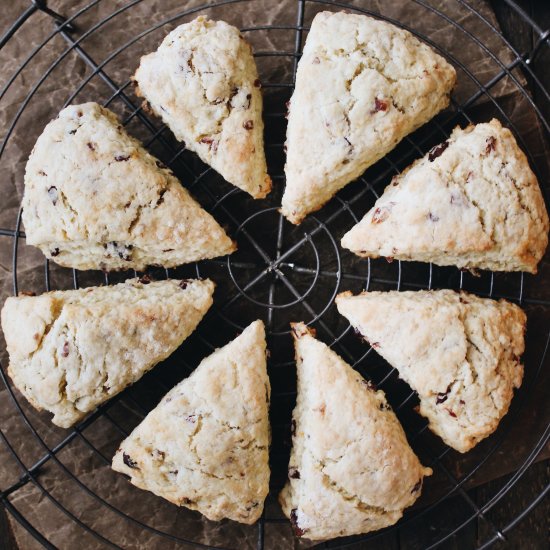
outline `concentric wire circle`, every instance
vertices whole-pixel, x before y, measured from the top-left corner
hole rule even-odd
[[[95,0],[79,8],[68,20],[49,14],[52,32],[27,55],[8,78],[0,94],[0,107],[7,104],[15,88],[25,91],[9,119],[0,152],[3,173],[14,172],[10,159],[29,116],[38,110],[46,120],[66,104],[93,99],[117,111],[130,133],[137,134],[176,174],[239,243],[239,252],[229,258],[202,262],[172,270],[152,270],[153,277],[209,276],[218,284],[215,305],[199,328],[175,355],[133,387],[101,407],[71,431],[51,430],[47,415],[33,412],[12,386],[3,363],[0,373],[19,425],[17,433],[7,423],[0,433],[11,464],[20,470],[16,480],[3,484],[0,496],[9,513],[43,546],[63,545],[53,531],[47,531],[30,512],[31,497],[21,497],[28,488],[55,508],[71,533],[81,533],[92,548],[136,545],[147,536],[149,546],[245,547],[271,548],[290,540],[290,528],[275,501],[285,479],[289,450],[290,417],[295,398],[295,374],[288,322],[302,320],[316,328],[319,336],[349,363],[385,391],[406,430],[411,446],[436,473],[425,485],[423,499],[398,524],[382,532],[325,543],[330,548],[359,545],[363,549],[392,533],[429,532],[433,519],[452,497],[458,497],[464,506],[451,527],[428,538],[430,546],[441,545],[480,517],[489,528],[480,548],[504,537],[545,495],[541,492],[510,525],[496,525],[489,514],[522,476],[549,439],[548,423],[535,436],[511,479],[486,502],[476,502],[467,491],[473,478],[498,465],[498,456],[514,437],[513,426],[532,406],[547,363],[550,296],[536,291],[536,279],[517,274],[484,273],[479,279],[458,270],[428,265],[359,260],[339,247],[340,238],[379,196],[390,178],[447,136],[455,125],[485,120],[487,111],[511,128],[541,182],[546,181],[540,159],[513,110],[497,92],[504,83],[544,132],[550,132],[550,125],[524,83],[520,68],[550,105],[550,97],[532,69],[536,57],[549,48],[548,35],[514,5],[508,2],[540,37],[531,52],[516,52],[482,10],[463,0],[436,7],[422,0],[414,0],[417,17],[406,21],[352,3],[323,0],[288,0],[276,19],[244,24],[239,11],[245,1],[229,0],[179,7],[154,20],[131,18],[148,1],[130,0],[103,17],[97,11],[106,3]],[[468,97],[454,97],[451,108],[414,134],[296,230],[278,214],[283,177],[285,108],[294,84],[298,59],[313,14],[321,9],[340,9],[372,15],[407,29],[446,57],[473,91]],[[143,492],[128,487],[110,471],[110,460],[116,446],[174,384],[192,371],[201,358],[230,339],[256,317],[266,321],[271,356],[268,367],[273,389],[271,417],[273,433],[271,493],[263,516],[256,526],[239,528],[230,523],[207,524],[195,513],[177,509]],[[495,298],[504,297],[525,306],[532,324],[541,321],[527,341],[536,351],[526,357],[526,379],[500,429],[464,460],[429,433],[425,422],[413,412],[417,396],[397,379],[397,373],[356,337],[332,306],[336,294],[342,290],[443,288],[462,288]],[[221,12],[227,21],[239,26],[253,44],[265,94],[266,152],[276,191],[265,201],[254,201],[229,185],[176,142],[167,129],[144,111],[132,91],[124,55],[144,53],[170,29],[202,13],[216,19]],[[34,291],[112,283],[131,275],[86,273],[62,269],[47,261],[42,266],[30,259],[16,208],[12,225],[0,230],[0,239],[10,242],[14,294],[30,285]],[[422,30],[423,17],[438,24],[469,48],[476,48],[495,69],[487,80],[444,40],[431,39]],[[67,82],[55,107],[39,109],[41,94],[75,58],[84,63],[88,72]],[[0,46],[7,49],[22,29],[39,17],[45,2],[35,2],[0,41]],[[126,37],[97,62],[93,45],[108,38],[114,27],[127,29]],[[509,56],[503,60],[481,37],[480,27],[486,35],[497,35]],[[76,496],[89,504],[85,514],[67,494],[56,491],[59,484],[69,484]],[[36,79],[26,79],[28,69],[40,61],[48,67]],[[97,479],[73,464],[87,456]],[[124,541],[99,520],[104,516],[124,534]],[[159,515],[144,513],[153,501]],[[21,438],[33,441],[30,456]],[[178,516],[178,525],[164,521]],[[103,490],[114,485],[119,491]]]

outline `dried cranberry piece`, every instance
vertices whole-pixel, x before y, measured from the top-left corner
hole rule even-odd
[[[449,141],[445,141],[440,144],[434,147],[429,151],[428,155],[428,159],[431,163],[432,162],[437,158],[446,150],[449,145]]]
[[[362,384],[366,386],[369,389],[375,391],[377,390],[376,386],[372,381],[364,379],[361,379]]]
[[[451,192],[450,202],[451,204],[462,205],[463,203],[462,197],[460,194],[452,193]]]
[[[375,113],[380,111],[384,112],[387,110],[388,106],[388,102],[384,100],[376,98],[375,99],[375,106],[371,113]]]
[[[261,88],[262,86],[261,81],[259,79],[255,79],[254,84],[253,82],[254,87]]]
[[[218,141],[213,139],[213,138],[206,136],[199,140],[200,143],[207,144],[210,150],[215,153],[217,151],[218,145]]]
[[[495,147],[496,139],[494,136],[490,136],[490,137],[486,139],[486,144],[485,153],[487,156],[490,152],[495,150]]]
[[[300,537],[304,535],[305,531],[298,526],[297,519],[297,511],[296,509],[292,509],[290,515],[290,521],[291,523],[296,536]]]
[[[61,355],[63,356],[61,357],[68,357],[69,353],[69,344],[66,340],[66,342],[64,342]]]
[[[151,281],[151,278],[146,274],[144,275],[138,279],[139,282],[146,285],[147,283],[148,285]]]
[[[115,161],[120,162],[128,161],[130,159],[130,155],[118,155],[116,156],[115,157]]]
[[[131,261],[131,257],[132,253],[133,245],[128,245],[120,244],[114,241],[107,243],[103,245],[106,250],[108,258],[116,255],[121,259],[125,261]]]
[[[451,410],[446,408],[445,410],[448,412],[451,417],[456,418],[457,418],[457,415]]]
[[[50,251],[50,255],[53,257],[54,257],[58,256],[60,252],[59,247],[58,249],[57,247]]]
[[[449,385],[446,390],[445,392],[438,393],[437,396],[436,400],[436,404],[440,404],[444,402],[448,399],[448,393],[449,395],[451,389],[451,385]]]
[[[154,458],[160,460],[164,460],[165,458],[165,452],[157,449],[154,449],[152,453],[151,454]]]
[[[48,195],[54,206],[56,205],[58,198],[58,191],[56,187],[54,186],[50,186],[47,191]]]
[[[247,120],[247,121],[243,123],[243,125],[244,129],[248,130],[252,130],[254,126],[253,121],[251,120]]]
[[[179,283],[180,288],[184,290],[186,289],[190,281],[189,279],[183,279],[185,280],[181,280]]]
[[[123,452],[123,462],[130,468],[135,469],[139,469],[137,463],[127,454]]]
[[[88,141],[87,146],[90,150],[95,151],[96,147],[94,146],[96,145],[91,142],[89,142]]]
[[[385,207],[377,207],[374,212],[372,218],[371,223],[378,224],[383,222],[389,217],[390,213],[390,208],[383,206]]]
[[[436,404],[440,404],[445,402],[448,398],[448,394],[446,393],[438,393],[437,396],[436,400]]]
[[[288,472],[288,475],[290,479],[300,479],[300,471],[295,468],[290,468]]]

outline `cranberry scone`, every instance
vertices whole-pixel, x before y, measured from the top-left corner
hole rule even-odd
[[[391,24],[358,14],[321,12],[314,17],[298,67],[295,89],[289,107],[287,136],[286,187],[282,201],[282,213],[293,223],[298,224],[309,213],[319,209],[339,190],[394,148],[404,137],[429,120],[449,104],[449,98],[456,79],[456,72],[448,62],[410,33]]]
[[[270,388],[266,367],[266,345],[263,321],[255,321],[238,337],[202,361],[191,376],[174,387],[121,444],[113,459],[112,469],[130,476],[132,484],[164,498],[171,502],[200,512],[209,519],[215,521],[227,518],[246,524],[253,524],[261,515],[269,487],[269,454],[270,432],[268,416]]]
[[[155,365],[170,355],[194,330],[212,304],[214,285],[210,280],[171,280],[152,282],[147,279],[133,279],[117,285],[51,292],[36,296],[11,297],[6,300],[1,313],[1,320],[10,360],[8,370],[14,384],[35,408],[53,413],[53,423],[61,427],[68,428],[98,406],[138,380]]]
[[[518,146],[512,133],[494,119],[490,122],[470,126],[465,129],[455,128],[448,140],[437,146],[395,178],[365,217],[342,238],[342,246],[363,257],[390,257],[398,259],[431,262],[443,266],[454,265],[460,268],[478,268],[499,271],[524,271],[535,273],[548,244],[549,219],[541,190],[524,154]]]
[[[183,24],[167,35],[157,50],[141,58],[140,65],[134,76],[138,94],[146,99],[146,106],[164,121],[178,140],[231,183],[256,198],[264,198],[271,191],[271,180],[267,173],[263,139],[262,103],[261,86],[251,47],[236,28],[222,21],[213,21],[201,16],[189,23]]]
[[[495,431],[501,419],[508,411],[515,388],[520,388],[523,376],[523,366],[520,361],[524,348],[525,313],[517,306],[504,300],[497,301],[450,290],[437,291],[367,292],[354,296],[349,292],[342,293],[336,299],[337,309],[390,365],[396,368],[401,378],[417,392],[420,400],[419,413],[428,419],[430,429],[448,445],[458,451],[464,453]]]
[[[279,497],[285,515],[290,518],[296,535],[313,541],[368,532],[394,524],[402,515],[404,509],[413,504],[420,495],[423,479],[432,473],[430,468],[423,467],[408,444],[405,434],[397,418],[386,401],[384,393],[375,389],[326,345],[314,338],[312,333],[303,323],[293,324],[298,378],[297,401],[292,420],[293,442],[288,471],[289,479]]]
[[[131,269],[142,270],[148,265],[174,266],[203,259],[225,255],[235,250],[235,245],[218,224],[188,193],[169,169],[146,151],[138,141],[127,134],[113,113],[94,102],[66,107],[56,119],[50,122],[38,139],[27,163],[22,217],[25,228],[27,244],[37,246],[48,258],[65,267],[110,270]]]

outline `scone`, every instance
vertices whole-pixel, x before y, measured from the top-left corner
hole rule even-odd
[[[195,153],[229,182],[256,198],[264,198],[271,191],[271,180],[267,173],[263,139],[262,103],[261,86],[251,48],[236,28],[222,21],[213,21],[201,16],[189,23],[183,24],[167,35],[157,50],[141,58],[140,65],[134,76],[137,86],[137,94],[145,98],[147,106],[168,125],[178,140],[185,143],[185,147]]]
[[[298,378],[297,404],[294,410],[292,423],[293,441],[288,473],[289,479],[279,497],[285,515],[290,518],[296,535],[313,541],[368,532],[394,524],[402,515],[404,509],[413,504],[420,494],[424,476],[432,475],[431,469],[423,467],[409,445],[399,421],[387,403],[383,392],[375,389],[326,345],[316,340],[304,324],[293,324]]]
[[[361,256],[370,257],[384,256],[404,260],[431,262],[441,266],[455,265],[461,268],[479,268],[500,271],[524,271],[535,273],[548,243],[549,220],[544,201],[537,180],[511,132],[494,119],[489,123],[471,125],[465,129],[455,128],[449,139],[436,147],[394,179],[364,218],[343,237],[342,246]]]
[[[520,387],[523,375],[523,367],[520,360],[524,347],[525,314],[519,307],[503,300],[483,299],[470,294],[448,290],[436,291],[366,292],[354,297],[348,292],[339,295],[336,299],[338,310],[351,324],[418,394],[420,401],[419,413],[429,419],[429,428],[451,447],[463,453],[494,432],[503,416],[507,413],[515,389]]]
[[[38,139],[27,163],[22,214],[27,244],[37,246],[50,259],[63,266],[81,269],[100,269],[110,270],[131,269],[142,270],[148,265],[172,266],[231,253],[235,248],[234,244],[210,214],[203,210],[182,186],[174,175],[144,149],[138,141],[127,134],[113,113],[95,103],[65,107],[56,119],[50,122]]]
[[[211,305],[214,285],[210,280],[171,280],[152,282],[145,278],[129,280],[117,285],[46,293],[39,296],[20,296],[7,298],[1,313],[1,320],[10,360],[8,372],[14,384],[35,408],[44,409],[54,414],[52,422],[61,427],[68,428],[98,406],[138,380],[155,365],[167,357],[192,333]]]
[[[282,213],[293,223],[298,224],[309,213],[319,209],[340,189],[393,149],[406,135],[425,123],[449,104],[449,97],[456,79],[455,69],[425,44],[416,39],[412,34],[391,24],[358,14],[321,12],[314,17],[298,67],[295,90],[290,101],[287,135],[286,187],[282,201]]]
[[[246,524],[252,524],[261,516],[269,485],[269,450],[270,436],[268,415],[270,387],[266,369],[266,347],[264,327],[262,321],[255,321],[238,337],[203,360],[191,376],[173,388],[121,444],[113,459],[113,469],[130,476],[132,484],[164,498],[175,504],[199,511],[209,519],[215,521],[227,518]]]

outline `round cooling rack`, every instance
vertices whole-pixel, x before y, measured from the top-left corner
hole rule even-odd
[[[25,290],[37,292],[119,282],[135,273],[76,272],[50,263],[26,243],[19,210],[25,161],[45,124],[67,104],[94,100],[117,112],[127,129],[168,166],[239,244],[232,256],[167,270],[150,269],[152,278],[208,276],[216,282],[215,303],[195,333],[169,359],[69,431],[51,425],[48,414],[35,412],[13,387],[7,375],[7,354],[2,346],[0,419],[2,448],[0,496],[23,547],[100,548],[290,548],[308,545],[296,542],[276,500],[284,483],[290,450],[290,422],[296,386],[289,322],[301,320],[316,328],[318,337],[385,392],[405,429],[411,446],[434,475],[426,481],[421,498],[396,525],[379,532],[322,543],[325,548],[422,548],[443,546],[474,530],[473,546],[483,548],[508,539],[513,529],[545,496],[549,487],[540,487],[511,520],[501,521],[497,512],[547,444],[550,426],[544,390],[548,385],[550,295],[547,260],[541,263],[538,276],[484,272],[477,274],[425,264],[361,260],[339,246],[340,237],[365,214],[393,176],[447,137],[455,126],[496,118],[513,131],[538,178],[548,203],[549,168],[545,156],[550,128],[550,96],[537,77],[537,63],[550,60],[549,34],[510,0],[504,2],[535,38],[527,51],[517,51],[500,32],[489,5],[482,0],[392,2],[382,9],[379,2],[228,0],[216,2],[143,0],[54,2],[20,0],[21,10],[0,42],[3,67],[0,109],[4,138],[0,151],[3,205],[0,209],[0,267],[3,271],[2,298]],[[405,28],[439,52],[457,69],[458,83],[449,108],[406,139],[398,147],[296,228],[278,213],[284,182],[285,105],[292,92],[300,53],[314,14],[325,9],[367,14]],[[136,488],[110,469],[110,461],[119,443],[177,382],[189,374],[199,361],[259,317],[266,322],[270,355],[268,366],[272,387],[271,489],[261,521],[248,527],[228,521],[215,523]],[[497,432],[464,456],[452,451],[428,430],[425,421],[413,411],[418,398],[368,345],[358,339],[332,303],[338,291],[458,288],[495,298],[505,298],[523,306],[528,316],[524,382]],[[229,184],[176,141],[165,125],[142,109],[129,80],[141,55],[154,50],[169,30],[202,14],[237,25],[253,46],[264,92],[266,154],[275,189],[267,199],[255,201]],[[497,477],[490,491],[475,488]]]

